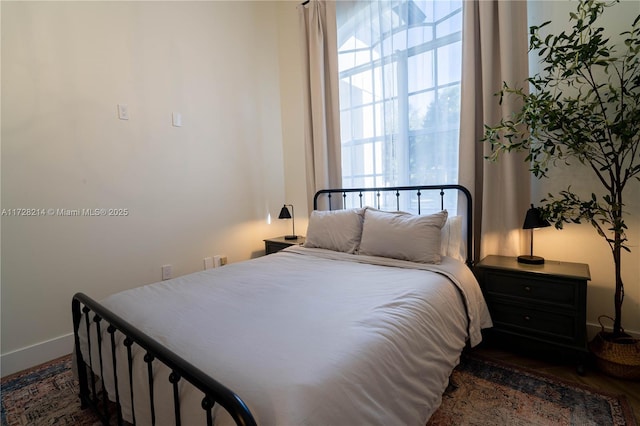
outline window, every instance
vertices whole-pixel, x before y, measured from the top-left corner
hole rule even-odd
[[[360,187],[452,183],[457,183],[458,164],[462,21],[462,1],[403,1],[337,2],[337,7],[343,187]]]

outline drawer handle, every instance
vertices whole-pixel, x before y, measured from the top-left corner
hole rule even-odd
[[[531,317],[527,315],[526,315],[523,317],[525,321],[530,321],[531,319]]]
[[[529,286],[525,286],[524,289],[526,292],[531,292],[531,287]]]

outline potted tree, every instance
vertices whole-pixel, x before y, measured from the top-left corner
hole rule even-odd
[[[601,369],[616,376],[640,378],[640,342],[626,334],[622,326],[622,310],[624,287],[621,272],[621,250],[630,251],[625,233],[626,227],[623,212],[625,190],[640,181],[640,14],[634,19],[630,29],[622,33],[624,44],[616,46],[606,37],[598,21],[606,8],[613,5],[594,0],[579,0],[576,12],[570,13],[571,30],[543,36],[543,28],[551,22],[530,28],[530,50],[538,52],[544,71],[527,79],[532,93],[505,84],[499,94],[501,103],[506,96],[516,97],[523,107],[511,117],[504,118],[495,126],[485,125],[485,140],[492,144],[492,153],[488,158],[495,161],[504,153],[512,151],[525,151],[533,174],[539,178],[548,177],[549,165],[576,160],[590,169],[601,184],[604,192],[583,197],[573,192],[571,186],[541,201],[541,213],[559,229],[566,223],[590,222],[610,247],[615,268],[615,282],[613,332],[605,332],[604,327],[589,345]]]

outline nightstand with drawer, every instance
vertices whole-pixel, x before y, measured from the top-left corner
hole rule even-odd
[[[283,236],[284,237],[278,237],[266,239],[264,240],[265,246],[265,255],[275,253],[283,249],[293,245],[302,245],[305,241],[305,237],[299,235],[297,239],[287,239]]]
[[[589,266],[585,264],[553,261],[548,260],[542,265],[519,264],[516,257],[496,256],[488,256],[476,265],[476,273],[492,318],[494,327],[487,332],[489,339],[513,348],[560,357],[571,356],[578,360],[580,370],[587,353],[586,330],[586,305],[587,283],[590,278]]]

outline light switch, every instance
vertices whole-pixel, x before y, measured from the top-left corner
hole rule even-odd
[[[127,120],[129,119],[128,108],[127,104],[118,104],[118,116],[120,120]]]
[[[172,117],[172,125],[175,127],[181,127],[182,125],[182,118],[181,113],[177,112],[173,112]]]

